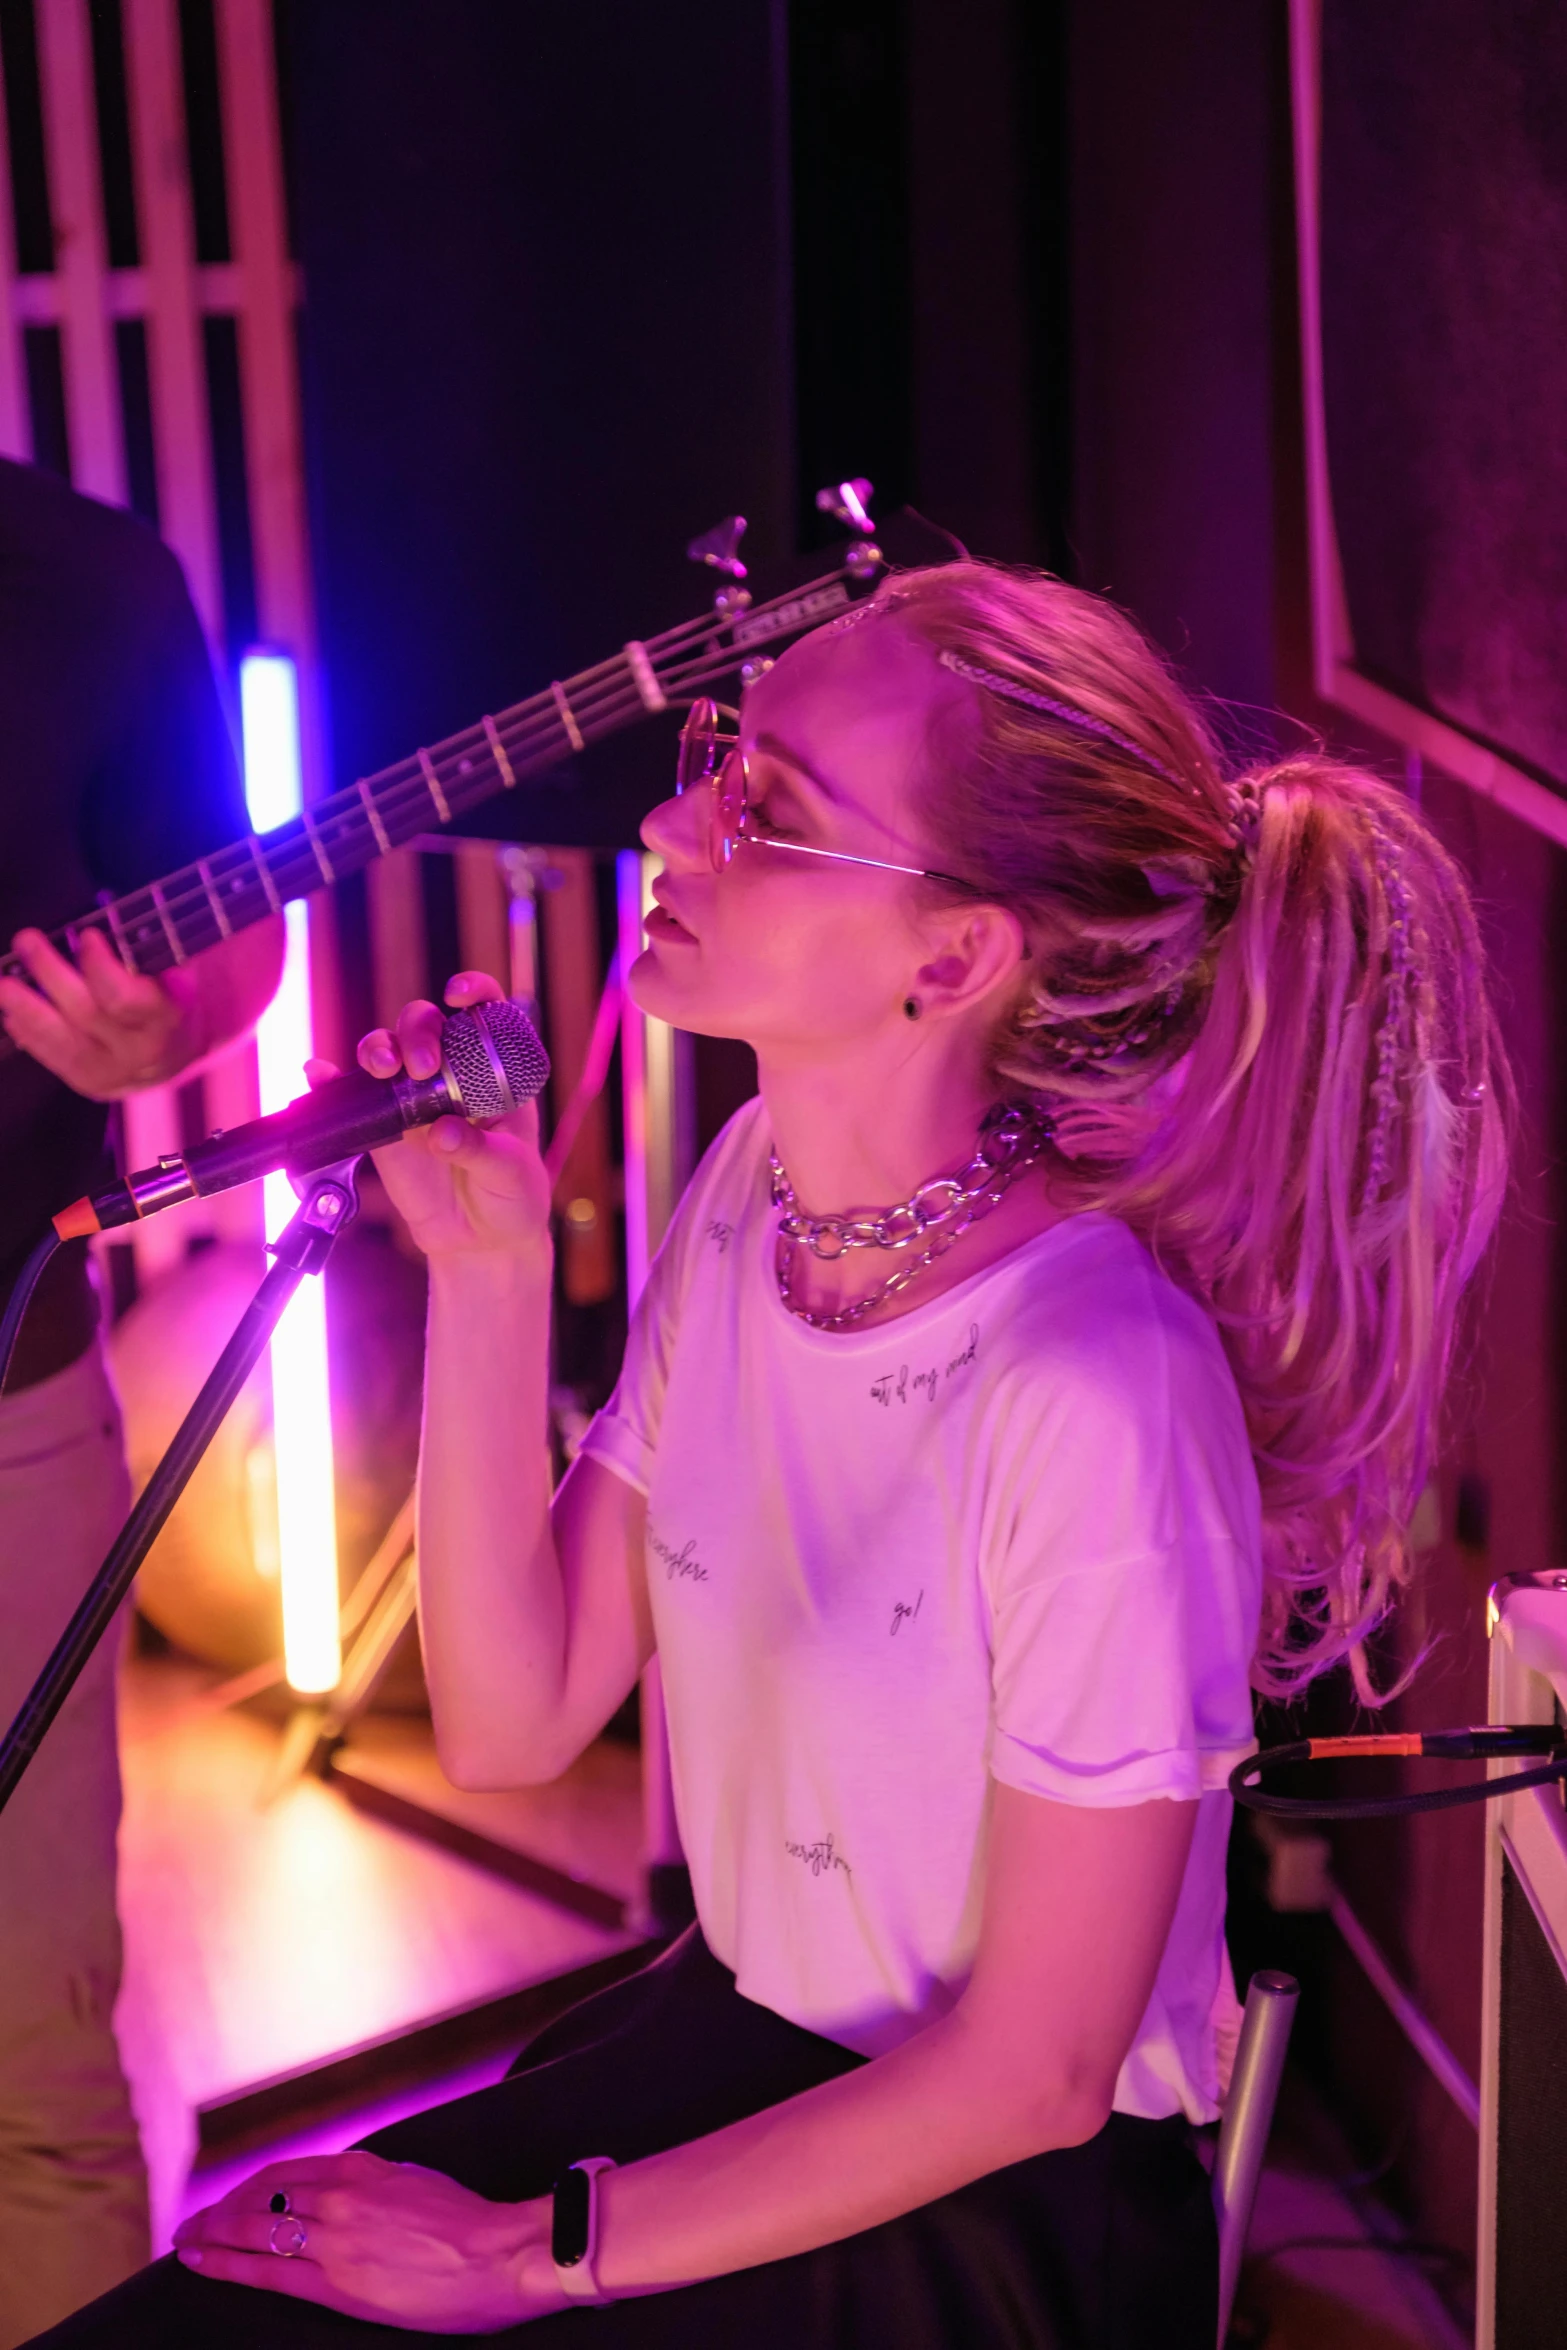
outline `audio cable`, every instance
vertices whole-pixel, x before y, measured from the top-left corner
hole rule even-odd
[[[1252,1810],[1284,1817],[1327,1820],[1387,1817],[1489,1801],[1524,1788],[1567,1780],[1567,1736],[1557,1724],[1496,1725],[1417,1732],[1353,1735],[1299,1740],[1254,1753],[1229,1773],[1229,1790],[1237,1804]],[[1268,1792],[1260,1783],[1265,1775],[1289,1767],[1355,1758],[1385,1759],[1394,1757],[1476,1761],[1535,1756],[1549,1758],[1525,1770],[1444,1787],[1380,1797],[1311,1798]]]

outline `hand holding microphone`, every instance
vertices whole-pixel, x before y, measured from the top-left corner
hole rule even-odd
[[[533,1256],[549,1249],[551,1186],[540,1155],[537,1103],[531,1098],[518,1109],[481,1129],[452,1116],[407,1134],[400,1145],[375,1153],[377,1171],[419,1246],[430,1258],[493,1255]],[[444,1014],[429,1000],[405,1005],[393,1030],[374,1030],[360,1041],[359,1068],[378,1080],[394,1079],[400,1072],[417,1081],[433,1077],[440,1067]],[[457,974],[446,987],[447,1004],[457,1011],[504,999],[502,990],[487,973]]]
[[[310,1064],[311,1093],[268,1117],[219,1135],[74,1203],[53,1220],[62,1239],[120,1227],[193,1196],[208,1196],[280,1168],[301,1176],[369,1151],[418,1242],[430,1254],[536,1254],[548,1235],[549,1184],[538,1154],[535,1097],[549,1076],[549,1060],[522,1007],[508,1002],[488,975],[466,972],[448,985],[449,1018],[428,1001],[405,1006],[395,1034],[376,1030],[360,1046],[361,1071],[343,1077],[324,1061]]]

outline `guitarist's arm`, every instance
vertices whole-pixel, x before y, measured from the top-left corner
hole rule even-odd
[[[282,918],[273,916],[233,935],[155,978],[129,972],[95,930],[83,931],[79,963],[68,961],[39,930],[22,930],[12,943],[29,979],[0,978],[0,1024],[12,1041],[79,1093],[99,1101],[118,1098],[184,1073],[250,1028],[275,992],[283,963]]]

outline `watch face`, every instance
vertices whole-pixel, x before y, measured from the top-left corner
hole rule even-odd
[[[592,2181],[590,2175],[579,2169],[571,2168],[556,2181],[553,2192],[551,2252],[554,2263],[561,2267],[572,2267],[581,2262],[588,2250],[591,2207]]]

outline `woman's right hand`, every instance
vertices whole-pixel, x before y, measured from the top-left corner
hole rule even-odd
[[[374,1161],[390,1198],[405,1219],[416,1242],[430,1258],[499,1254],[548,1262],[550,1247],[550,1185],[539,1153],[537,1104],[532,1102],[483,1130],[455,1116],[407,1132],[401,1141],[375,1152]],[[376,1078],[392,1078],[405,1068],[416,1079],[434,1075],[440,1066],[441,1008],[425,1000],[405,1005],[393,1030],[373,1030],[359,1043],[359,1066]],[[460,1009],[502,998],[503,991],[487,973],[465,972],[453,977],[445,991],[449,1008]],[[334,1072],[315,1063],[309,1070],[313,1083]]]

